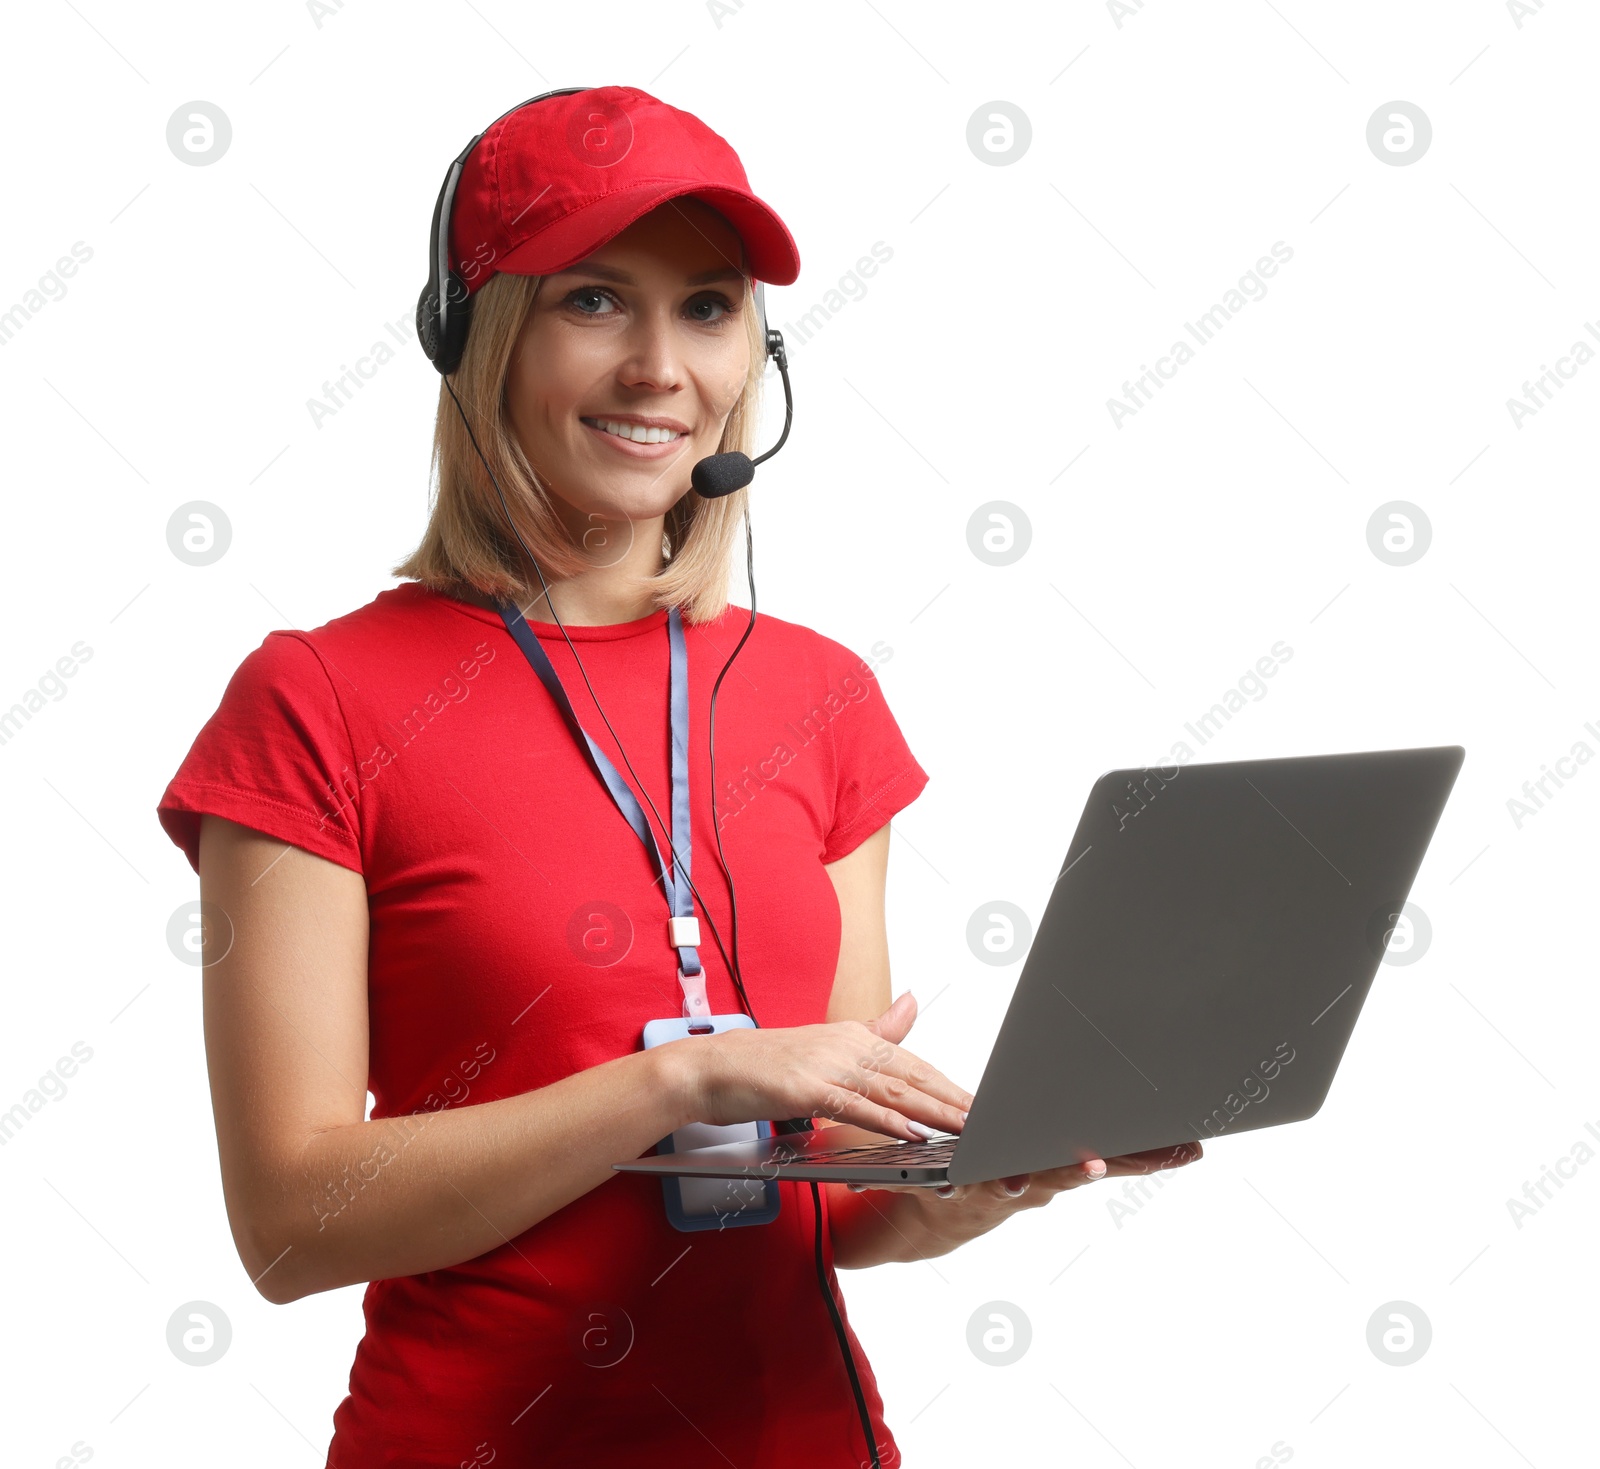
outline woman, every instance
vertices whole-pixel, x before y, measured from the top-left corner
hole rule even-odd
[[[436,418],[437,497],[421,546],[394,571],[413,579],[311,632],[273,632],[244,661],[159,805],[160,820],[199,872],[206,919],[205,1030],[227,1211],[242,1263],[270,1302],[366,1281],[365,1330],[335,1422],[328,1465],[609,1464],[894,1465],[900,1458],[833,1271],[942,1254],[1107,1169],[1096,1164],[931,1193],[778,1183],[778,1215],[754,1226],[683,1234],[667,1219],[660,1180],[612,1171],[686,1125],[814,1117],[906,1138],[958,1132],[972,1095],[901,1045],[916,1015],[909,992],[892,1003],[883,905],[890,821],[926,784],[864,660],[802,625],[760,617],[718,706],[716,824],[706,737],[713,683],[746,626],[727,598],[730,550],[749,490],[706,500],[690,488],[691,466],[717,451],[751,450],[764,357],[751,280],[793,281],[799,258],[778,217],[753,197],[734,153],[702,123],[633,89],[603,87],[514,108],[469,149],[445,224],[472,323]],[[585,732],[647,799],[657,851],[693,853],[694,909],[716,941],[691,947],[666,926],[661,876],[510,635],[513,602],[542,646]],[[670,831],[669,637],[676,616],[687,646],[691,839]],[[758,1008],[760,1027],[641,1047],[647,1021],[683,1015],[685,951],[717,1015]],[[738,928],[722,863],[736,875]]]

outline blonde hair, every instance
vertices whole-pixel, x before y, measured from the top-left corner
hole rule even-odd
[[[565,579],[588,567],[514,433],[505,396],[510,358],[543,277],[496,273],[474,294],[470,332],[460,364],[450,380],[519,530],[549,582]],[[419,547],[390,571],[449,595],[464,585],[497,599],[512,596],[525,603],[543,590],[522,576],[523,559],[496,493],[445,383],[441,380],[432,455],[438,485]],[[677,605],[686,623],[709,621],[726,611],[731,570],[730,554],[749,492],[749,487],[709,500],[690,488],[665,514],[663,532],[664,565],[651,579],[650,596],[655,609]],[[752,284],[748,279],[743,317],[750,346],[750,368],[743,388],[727,419],[717,453],[737,450],[753,456],[766,357]]]

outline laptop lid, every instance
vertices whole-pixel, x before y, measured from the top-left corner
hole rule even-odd
[[[1039,925],[948,1171],[960,1184],[1307,1119],[1320,1109],[1465,755],[1463,746],[1450,746],[1114,770],[1096,780]]]

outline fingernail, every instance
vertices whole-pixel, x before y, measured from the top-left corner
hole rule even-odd
[[[961,1119],[964,1123],[969,1116],[969,1112],[963,1111],[961,1114]]]
[[[939,1187],[935,1190],[937,1196],[943,1198],[952,1198],[955,1194],[955,1186],[947,1184]]]
[[[1106,1164],[1100,1160],[1092,1160],[1085,1165],[1085,1170],[1090,1179],[1097,1179],[1104,1176],[1106,1172]]]
[[[1007,1196],[1014,1197],[1019,1197],[1027,1191],[1028,1184],[1024,1183],[1020,1188],[1013,1189],[1007,1184],[1003,1184],[1003,1189]]]
[[[851,1183],[847,1185],[847,1190],[854,1192],[860,1192],[864,1191],[865,1185],[855,1183]]]
[[[918,1136],[926,1140],[937,1136],[935,1130],[915,1120],[908,1119],[906,1125]]]
[[[912,994],[911,989],[903,990],[900,995],[896,997],[893,1003],[897,1004],[908,996]]]

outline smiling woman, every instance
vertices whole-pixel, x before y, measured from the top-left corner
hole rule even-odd
[[[944,1252],[1017,1208],[997,1187],[961,1203],[851,1197],[840,1186],[773,1181],[776,1206],[696,1223],[657,1179],[615,1170],[687,1128],[842,1120],[903,1140],[959,1130],[972,1095],[903,1047],[915,1001],[891,996],[884,904],[890,822],[927,784],[865,659],[817,631],[763,614],[729,603],[730,559],[750,491],[700,494],[690,471],[710,455],[752,449],[766,351],[752,285],[796,280],[799,254],[777,215],[752,194],[736,154],[701,121],[630,87],[535,98],[494,122],[452,165],[436,212],[418,341],[443,377],[434,432],[438,493],[403,583],[311,631],[276,631],[244,659],[158,806],[161,822],[200,876],[205,925],[204,1022],[224,1198],[240,1258],[258,1292],[275,1303],[363,1283],[364,1326],[326,1462],[436,1469],[470,1463],[703,1465],[707,1453],[769,1469],[899,1463],[873,1373],[849,1322],[836,1271]],[[737,1024],[644,1048],[644,1027],[698,1016]],[[753,799],[747,778],[801,728],[804,751]],[[719,764],[743,803],[714,800]],[[357,751],[404,755],[363,767]],[[458,673],[472,695],[445,704]]]
[[[434,425],[439,495],[418,550],[393,568],[395,574],[488,607],[506,595],[542,596],[535,572],[507,531],[494,482],[505,490],[518,532],[547,576],[569,582],[562,621],[583,624],[618,621],[677,604],[692,622],[725,609],[734,542],[749,490],[711,499],[685,494],[693,462],[718,452],[753,452],[765,357],[758,314],[749,298],[742,241],[720,212],[688,197],[659,205],[580,264],[543,277],[496,272],[474,298],[472,330],[452,384],[472,422],[470,429],[443,386]],[[602,428],[601,421],[666,429],[676,436],[662,442],[638,442]],[[612,583],[617,569],[635,586],[619,604],[590,603],[591,589]],[[645,524],[660,519],[660,544],[643,535]]]

